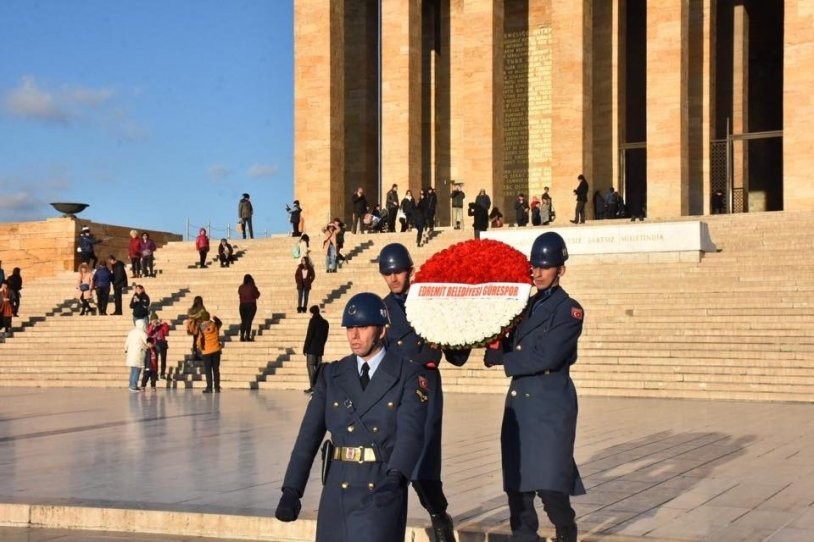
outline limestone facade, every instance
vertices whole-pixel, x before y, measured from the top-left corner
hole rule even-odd
[[[15,267],[19,267],[24,280],[57,275],[61,272],[75,270],[78,264],[77,251],[77,239],[83,226],[89,226],[93,235],[103,242],[95,246],[95,252],[100,261],[112,254],[122,261],[129,264],[128,247],[130,236],[131,227],[95,223],[85,220],[65,217],[44,220],[12,223],[0,223],[0,259],[7,274]],[[151,239],[160,247],[170,241],[181,241],[183,236],[166,232],[143,230],[150,234]],[[194,261],[197,256],[191,253],[190,262]]]
[[[755,0],[712,0],[661,2],[638,0],[390,0],[295,0],[295,194],[303,205],[306,219],[320,223],[330,216],[350,217],[349,196],[357,186],[365,186],[369,201],[383,202],[390,185],[399,184],[399,194],[431,185],[439,192],[439,223],[448,225],[450,180],[462,181],[469,202],[482,187],[513,223],[512,205],[518,193],[537,195],[548,185],[561,221],[571,217],[577,174],[586,174],[593,192],[613,186],[631,201],[638,199],[650,218],[707,214],[715,187],[726,187],[729,208],[739,211],[814,209],[814,189],[807,179],[807,161],[814,142],[808,119],[814,119],[814,100],[809,89],[814,85],[814,9],[804,0],[764,3]],[[776,44],[782,45],[782,54],[764,55]]]

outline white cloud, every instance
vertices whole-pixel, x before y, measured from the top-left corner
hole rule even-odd
[[[273,177],[278,171],[278,166],[271,164],[254,164],[247,170],[247,175],[251,178],[262,178]]]
[[[231,170],[225,166],[220,164],[216,164],[209,167],[209,175],[214,179],[218,180],[223,179],[227,177],[231,174]]]
[[[146,138],[146,129],[131,116],[128,108],[119,102],[116,90],[109,87],[96,88],[77,85],[64,85],[58,88],[50,88],[40,83],[31,74],[22,77],[19,85],[6,93],[3,99],[4,108],[8,114],[19,118],[51,124],[82,124],[97,128],[110,134],[120,141],[136,141]]]
[[[113,89],[107,88],[101,88],[97,89],[82,87],[67,87],[61,92],[60,97],[66,104],[73,105],[98,106],[109,101],[114,97],[114,93]]]
[[[4,193],[0,201],[0,221],[22,221],[42,219],[56,212],[48,204],[52,201],[59,201],[59,193],[63,193],[70,188],[70,181],[61,174],[54,174],[46,178],[24,178],[13,176],[0,176],[0,192]]]
[[[19,86],[6,94],[4,101],[6,109],[10,114],[23,118],[29,118],[49,122],[67,122],[69,116],[68,111],[58,104],[56,97],[52,93],[40,88],[32,76],[24,76]]]

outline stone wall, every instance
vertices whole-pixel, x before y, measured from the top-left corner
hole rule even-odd
[[[92,235],[104,241],[96,246],[96,253],[99,258],[108,257],[111,253],[123,261],[128,261],[127,252],[131,227],[101,224],[74,218],[54,218],[41,221],[0,223],[0,260],[7,276],[14,267],[20,267],[24,280],[57,275],[59,272],[75,270],[78,262],[77,253],[77,238],[83,226],[90,226]],[[138,230],[146,231],[159,247],[170,241],[181,241],[182,235],[148,230]]]

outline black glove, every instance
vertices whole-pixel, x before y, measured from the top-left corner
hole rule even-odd
[[[489,344],[485,352],[484,359],[484,365],[487,367],[491,367],[497,365],[503,365],[503,346],[501,340],[497,340]]]
[[[395,501],[401,491],[406,485],[406,479],[399,471],[391,470],[388,474],[383,484],[376,488],[373,495],[374,504],[378,507],[384,507],[389,505]]]
[[[275,517],[279,520],[285,522],[291,522],[297,519],[302,506],[298,494],[294,489],[284,487],[282,490],[283,493],[281,497],[275,512]]]

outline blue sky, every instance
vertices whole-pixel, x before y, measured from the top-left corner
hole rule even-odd
[[[226,225],[236,223],[237,204],[243,192],[249,192],[255,209],[254,236],[289,231],[284,205],[293,198],[293,0],[1,0],[0,9],[0,222],[43,219],[60,215],[48,203],[56,201],[87,202],[91,206],[79,216],[97,222],[184,233],[187,219],[195,226],[212,223],[214,238],[223,236]]]

